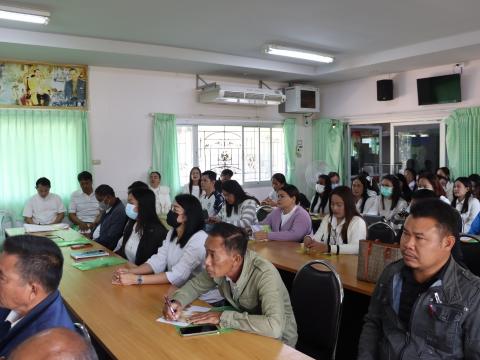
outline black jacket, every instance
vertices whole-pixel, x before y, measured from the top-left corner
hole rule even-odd
[[[153,224],[146,224],[141,238],[138,247],[135,260],[135,265],[140,265],[144,263],[153,255],[157,253],[158,249],[162,244],[168,232],[164,226],[160,222]],[[122,257],[126,258],[125,251],[125,245],[133,230],[135,224],[134,220],[129,219],[125,227],[123,234],[123,240],[121,248],[116,252]]]
[[[480,279],[456,263],[454,259],[450,259],[442,278],[431,285],[429,289],[418,297],[412,309],[410,324],[407,329],[398,319],[398,310],[402,285],[401,270],[405,266],[402,259],[386,267],[379,280],[372,296],[368,312],[360,339],[358,360],[394,360],[401,359],[405,360],[430,359],[480,359]]]
[[[109,211],[104,213],[101,218],[100,223],[101,226],[100,231],[100,237],[96,239],[96,241],[111,250],[114,250],[117,245],[118,241],[122,235],[123,230],[127,219],[125,212],[125,206],[119,198],[116,198],[115,202]],[[94,233],[95,229],[91,232]]]

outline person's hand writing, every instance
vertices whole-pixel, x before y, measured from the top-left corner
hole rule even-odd
[[[170,321],[174,321],[178,320],[183,310],[183,308],[181,304],[176,301],[166,300],[164,304],[163,310],[163,314],[164,318]]]
[[[192,316],[188,319],[191,324],[211,324],[218,325],[220,322],[220,318],[222,314],[222,312],[210,311],[209,312],[205,312],[192,315]]]

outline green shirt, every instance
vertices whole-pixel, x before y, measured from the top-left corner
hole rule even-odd
[[[254,252],[247,250],[245,256],[241,275],[236,283],[235,290],[232,295],[231,285],[226,277],[212,278],[204,271],[189,281],[173,294],[172,298],[184,306],[190,303],[204,293],[218,286],[219,291],[224,297],[237,311],[223,311],[220,320],[220,326],[241,330],[279,339],[294,348],[297,340],[297,327],[288,292],[277,270],[271,263]]]

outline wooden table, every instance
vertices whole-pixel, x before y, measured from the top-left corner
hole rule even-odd
[[[343,254],[337,255],[314,253],[305,254],[300,252],[301,247],[300,243],[295,242],[273,241],[262,242],[250,241],[249,248],[253,250],[271,262],[279,269],[291,272],[296,272],[306,263],[315,259],[328,260],[334,266],[340,277],[344,288],[370,296],[373,292],[375,284],[358,280],[356,277],[357,273],[358,255],[347,255]]]
[[[61,248],[65,259],[63,278],[59,287],[66,304],[77,317],[86,324],[90,332],[113,357],[119,359],[210,359],[311,359],[307,356],[275,339],[239,331],[235,331],[218,335],[184,338],[179,335],[173,326],[154,321],[161,315],[163,304],[163,295],[169,289],[166,285],[120,286],[111,284],[111,279],[115,266],[86,271],[81,271],[71,266],[74,261],[70,256],[71,248]],[[11,236],[23,233],[23,228],[7,229],[7,235]],[[105,248],[95,242],[93,249]],[[206,305],[197,301],[196,304]]]

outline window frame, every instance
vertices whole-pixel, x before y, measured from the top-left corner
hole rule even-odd
[[[281,122],[269,121],[255,121],[241,120],[233,121],[230,119],[223,121],[216,120],[214,121],[197,121],[177,119],[176,127],[184,126],[188,126],[192,128],[192,139],[193,157],[192,155],[193,166],[199,166],[199,149],[198,133],[199,126],[240,126],[242,129],[242,153],[241,157],[242,169],[245,169],[245,159],[244,157],[245,153],[244,146],[245,128],[256,128],[258,129],[265,128],[270,130],[270,167],[269,172],[273,174],[272,169],[273,152],[272,135],[272,129],[277,128],[283,129],[283,125]],[[245,181],[245,174],[242,170],[241,178],[242,176],[242,187],[246,188],[265,187],[271,186],[271,180],[255,181]],[[258,144],[259,157],[260,155],[260,142],[261,138],[259,135]],[[261,177],[261,171],[259,166],[258,173],[259,180]],[[284,160],[284,169],[286,169],[286,157]]]

